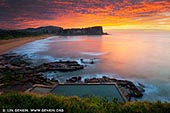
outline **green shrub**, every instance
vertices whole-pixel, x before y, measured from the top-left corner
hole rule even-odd
[[[0,95],[0,109],[10,109],[28,108],[28,109],[32,108],[37,109],[35,108],[48,109],[64,109],[65,112],[70,113],[170,113],[170,103],[163,103],[159,102],[159,101],[154,103],[148,102],[131,102],[121,103],[116,100],[114,100],[111,102],[108,101],[104,98],[93,97],[87,98],[80,98],[76,96],[68,97],[60,96],[56,96],[51,94],[45,95],[28,94],[22,93],[10,93],[6,94]]]

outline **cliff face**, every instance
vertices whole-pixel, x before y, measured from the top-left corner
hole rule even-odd
[[[60,27],[52,26],[44,26],[46,27],[32,28],[25,29],[13,30],[6,30],[0,29],[0,37],[1,35],[0,39],[15,38],[19,37],[32,36],[44,34],[53,34],[66,36],[71,35],[101,35],[106,34],[108,33],[103,33],[103,29],[102,26],[97,26],[85,28],[78,28],[68,29],[64,29]]]
[[[60,27],[51,26],[47,26],[45,27],[33,28],[29,28],[22,31],[24,31],[33,33],[44,34],[55,34],[64,29]]]
[[[57,35],[103,35],[104,33],[103,34],[103,30],[102,26],[93,26],[95,27],[81,28],[82,29],[78,28],[74,29],[75,28],[71,29],[64,29],[57,33]]]
[[[32,28],[31,28],[20,30],[18,31],[25,32],[33,33],[42,34],[50,34],[65,35],[100,35],[104,34],[103,31],[103,30],[102,26],[97,26],[85,28],[76,28],[68,29],[64,29],[60,27],[50,26],[45,26],[47,27]]]

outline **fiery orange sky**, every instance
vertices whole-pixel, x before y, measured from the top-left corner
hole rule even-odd
[[[7,29],[18,29],[32,27],[46,26],[51,25],[64,27],[65,28],[86,27],[98,25],[104,26],[105,29],[170,29],[170,0],[0,0],[0,28]]]

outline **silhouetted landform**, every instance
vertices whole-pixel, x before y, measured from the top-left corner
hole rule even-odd
[[[33,33],[44,34],[55,34],[61,31],[62,29],[63,31],[63,28],[55,26],[44,26],[46,27],[32,28],[25,29],[25,31]]]
[[[58,31],[58,35],[105,35],[108,33],[104,33],[103,30],[102,26],[93,26],[95,27],[81,28],[76,28],[68,29],[64,29],[59,32]]]
[[[59,32],[59,31],[63,29],[64,28],[53,26],[45,26],[47,27],[32,28],[25,29],[11,30],[6,30],[0,29],[0,39],[8,39],[22,37],[32,36],[36,36],[44,34],[55,34]]]
[[[6,30],[0,29],[0,39],[8,39],[22,37],[32,36],[36,36],[44,34],[48,34],[63,35],[103,35],[108,33],[104,33],[103,30],[102,26],[97,26],[85,28],[78,28],[74,29],[76,28],[70,29],[63,29],[62,27],[52,26],[44,26],[46,27],[30,28],[26,29],[10,30]]]

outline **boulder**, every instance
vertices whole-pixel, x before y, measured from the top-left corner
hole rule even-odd
[[[69,79],[66,80],[67,83],[73,83],[80,82],[81,81],[81,77],[79,76],[75,77],[73,77]]]

